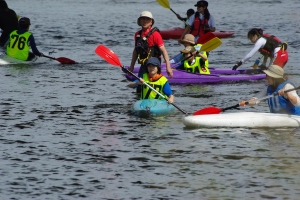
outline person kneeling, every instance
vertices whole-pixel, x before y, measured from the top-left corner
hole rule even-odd
[[[143,85],[144,82],[151,86],[152,88],[156,89],[159,93],[163,94],[167,99],[168,97],[168,103],[173,103],[174,101],[174,96],[172,93],[172,91],[167,78],[161,74],[161,68],[159,59],[155,57],[152,57],[147,60],[146,65],[146,71],[140,79],[130,83],[128,87],[134,88],[138,86],[138,85],[142,85],[142,87],[140,99],[163,99],[162,97],[155,92],[150,89],[147,85]]]

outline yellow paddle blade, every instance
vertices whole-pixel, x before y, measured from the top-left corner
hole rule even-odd
[[[221,45],[222,43],[222,41],[217,37],[215,37],[204,44],[202,45],[199,51],[199,52],[204,51],[211,51],[215,49]]]
[[[166,8],[171,9],[170,4],[168,0],[156,0],[162,7]]]

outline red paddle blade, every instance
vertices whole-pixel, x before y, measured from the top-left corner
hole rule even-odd
[[[97,54],[109,63],[115,66],[122,66],[122,65],[117,55],[111,50],[105,46],[104,45],[100,45],[95,49],[95,53]]]
[[[75,61],[68,58],[62,57],[58,57],[60,58],[56,58],[54,59],[58,61],[62,64],[76,64],[76,62]]]
[[[209,33],[206,33],[200,37],[199,38],[196,43],[199,44],[203,44],[207,42],[216,37],[212,32],[207,32]]]
[[[221,108],[212,107],[208,107],[197,111],[192,114],[195,115],[199,115],[214,114],[218,114],[223,111],[222,110]]]

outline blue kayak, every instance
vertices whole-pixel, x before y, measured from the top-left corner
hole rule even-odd
[[[173,112],[174,112],[175,108],[173,105],[169,104],[166,100],[150,99],[146,99],[142,100],[139,100],[137,101],[133,104],[131,109],[134,114],[141,116],[160,116],[169,114]]]

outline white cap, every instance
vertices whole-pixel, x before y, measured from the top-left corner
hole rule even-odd
[[[152,19],[152,26],[154,24],[154,20],[151,12],[147,11],[143,11],[140,15],[141,16],[137,19],[137,23],[140,27],[141,26],[140,22],[139,22],[141,17],[147,17],[151,19]]]

